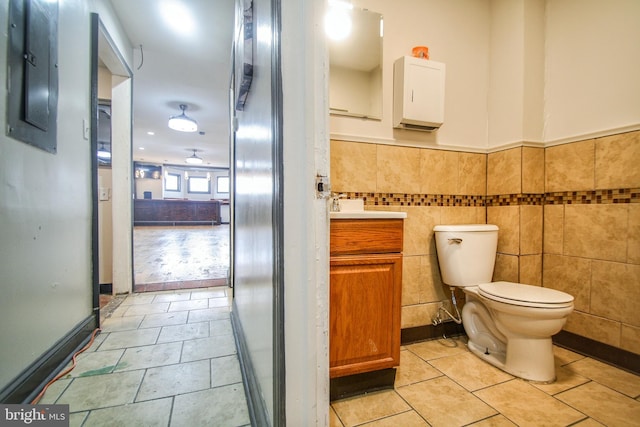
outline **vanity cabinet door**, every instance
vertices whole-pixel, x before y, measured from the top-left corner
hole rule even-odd
[[[400,333],[400,316],[402,269],[402,255],[397,253],[370,255],[344,256],[332,257],[330,263],[330,377],[332,378],[389,368],[399,365]]]

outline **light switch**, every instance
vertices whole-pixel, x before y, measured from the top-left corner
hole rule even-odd
[[[108,201],[109,199],[109,189],[104,187],[100,187],[99,190],[99,200],[102,201]]]

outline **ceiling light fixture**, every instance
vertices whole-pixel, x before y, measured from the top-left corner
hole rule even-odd
[[[196,151],[198,151],[194,149],[193,151],[193,155],[186,158],[185,161],[186,163],[193,164],[202,164],[203,160],[203,159],[197,156]]]
[[[343,40],[351,33],[352,25],[351,10],[353,9],[353,5],[349,1],[329,0],[329,8],[324,19],[324,26],[326,35],[332,40],[337,41]]]
[[[104,145],[104,143],[101,143],[100,147],[97,152],[97,157],[101,159],[111,159],[111,152],[106,149]]]
[[[186,132],[193,132],[197,131],[198,127],[197,122],[193,119],[185,114],[187,107],[185,104],[180,104],[181,114],[170,117],[168,124],[169,128],[177,131]]]

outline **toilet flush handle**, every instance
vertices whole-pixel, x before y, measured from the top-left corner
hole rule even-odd
[[[463,240],[462,238],[450,238],[449,240],[448,238],[449,244],[461,244]]]

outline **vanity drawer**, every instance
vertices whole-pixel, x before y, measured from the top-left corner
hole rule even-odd
[[[402,252],[403,240],[403,219],[332,219],[330,223],[330,256],[340,255],[388,253],[398,253]]]

